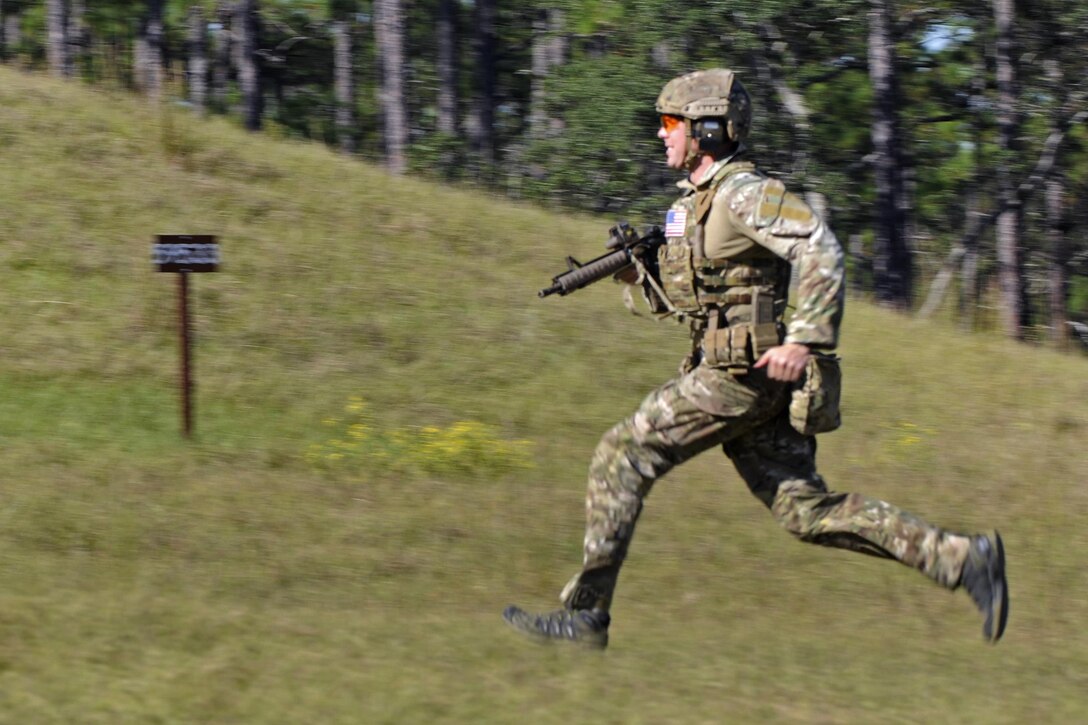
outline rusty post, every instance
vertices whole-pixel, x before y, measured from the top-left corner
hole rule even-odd
[[[178,274],[179,343],[181,356],[181,373],[180,386],[182,409],[182,431],[185,438],[191,438],[193,433],[193,395],[194,381],[192,357],[191,325],[189,307],[189,273],[217,272],[219,261],[219,250],[217,237],[210,235],[182,235],[159,234],[152,244],[152,261],[158,272],[170,272]]]
[[[183,433],[186,438],[192,438],[192,382],[191,359],[190,320],[188,300],[189,294],[188,272],[178,272],[179,322],[181,357],[181,389]]]

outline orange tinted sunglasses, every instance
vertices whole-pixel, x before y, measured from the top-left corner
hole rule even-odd
[[[671,133],[672,131],[683,123],[683,118],[675,115],[664,114],[660,116],[661,127],[668,133]]]

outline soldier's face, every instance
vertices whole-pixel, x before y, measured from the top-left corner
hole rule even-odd
[[[657,135],[664,143],[666,148],[666,162],[668,167],[679,170],[685,168],[684,161],[687,155],[688,147],[693,141],[687,137],[686,126],[682,118],[676,116],[664,115],[661,120]]]

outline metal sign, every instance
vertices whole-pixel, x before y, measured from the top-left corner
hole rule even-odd
[[[152,261],[158,272],[177,272],[181,273],[198,272],[216,272],[219,264],[219,245],[216,237],[211,235],[158,235],[152,247]]]
[[[184,437],[191,438],[193,431],[193,391],[195,380],[192,364],[189,303],[189,272],[216,272],[219,264],[219,245],[216,237],[211,235],[157,235],[152,247],[152,260],[159,272],[178,272],[178,310],[181,359],[180,384],[182,404],[182,426]]]

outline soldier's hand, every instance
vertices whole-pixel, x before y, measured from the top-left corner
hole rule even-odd
[[[771,379],[786,382],[795,382],[800,378],[805,368],[806,362],[811,353],[807,346],[799,343],[787,343],[767,350],[754,365],[755,368],[767,368],[767,374]]]
[[[637,283],[639,278],[639,270],[632,264],[626,267],[625,267],[614,275],[614,279],[629,285],[633,285]]]

